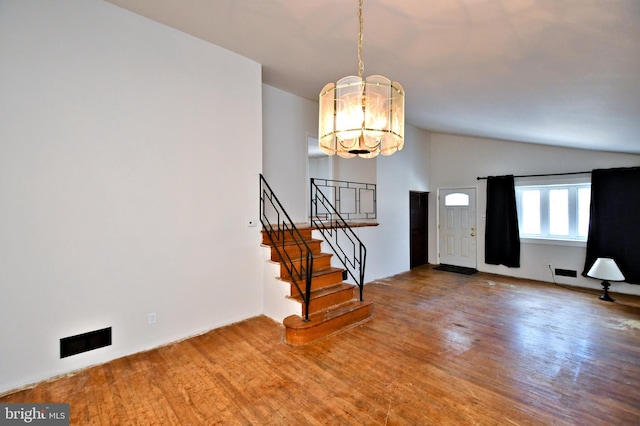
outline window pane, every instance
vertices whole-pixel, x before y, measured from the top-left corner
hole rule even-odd
[[[469,206],[469,195],[462,193],[453,193],[445,196],[445,206]]]
[[[549,192],[549,231],[550,235],[556,235],[569,236],[569,193],[568,189],[551,189]]]
[[[591,189],[590,184],[551,184],[536,186],[524,186],[516,187],[520,236],[524,238],[540,238],[544,239],[585,241],[588,237]]]
[[[586,238],[588,235],[590,212],[590,195],[591,193],[590,188],[578,188],[578,222],[577,233],[578,237]]]
[[[522,233],[532,235],[540,235],[540,190],[522,190]]]

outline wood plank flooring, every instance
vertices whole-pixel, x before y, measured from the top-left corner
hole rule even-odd
[[[480,273],[468,276],[433,270],[430,265],[366,285],[365,298],[375,300],[375,317],[367,323],[301,348],[283,343],[283,326],[265,317],[253,318],[188,340],[124,358],[0,398],[0,402],[69,402],[72,425],[245,425],[636,425],[640,424],[640,298],[612,293],[616,303],[601,302],[594,292],[574,290],[548,284]]]

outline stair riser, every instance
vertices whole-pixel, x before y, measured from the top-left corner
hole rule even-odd
[[[322,297],[312,298],[309,305],[309,314],[315,313],[333,306],[343,303],[347,302],[354,299],[354,289],[350,288],[328,295]],[[304,312],[304,304],[301,304],[301,317]]]
[[[373,313],[372,305],[368,304],[360,308],[318,324],[317,326],[303,329],[286,328],[285,337],[287,343],[294,345],[303,345],[330,335],[344,328],[363,322],[371,317]]]
[[[288,254],[291,259],[295,259],[300,258],[303,253],[306,257],[306,250],[303,245],[302,248],[296,245],[288,245],[284,246],[284,252]],[[306,243],[313,254],[321,252],[321,241],[311,241]],[[281,262],[280,258],[276,249],[272,247],[271,250],[271,261]],[[282,252],[283,247],[278,247]]]
[[[322,256],[314,259],[313,266],[313,270],[316,271],[322,269],[329,268],[331,265],[331,257],[327,256]],[[284,264],[280,262],[280,276],[285,278],[288,277],[287,269]],[[296,261],[291,263],[299,270],[301,261]]]
[[[289,232],[283,232],[279,234],[274,234],[274,238],[280,238],[280,239],[284,238],[284,241],[300,240],[299,239],[296,233],[293,234]],[[299,232],[303,239],[308,240],[312,238],[312,231],[309,229],[300,229]],[[265,231],[262,231],[262,244],[266,245],[270,245],[271,241],[268,235]]]
[[[342,282],[342,274],[339,270],[338,272],[334,272],[311,278],[311,290],[315,290]],[[298,295],[298,290],[292,282],[291,287],[291,295]],[[303,281],[298,283],[304,293],[306,283]]]

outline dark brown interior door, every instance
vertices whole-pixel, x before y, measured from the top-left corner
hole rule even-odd
[[[427,225],[428,221],[428,192],[424,192],[410,191],[410,267],[413,268],[428,263],[428,229]]]

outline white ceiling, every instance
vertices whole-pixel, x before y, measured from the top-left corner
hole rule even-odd
[[[640,0],[364,0],[364,75],[381,74],[402,84],[406,92],[406,121],[417,127],[434,131],[563,146],[640,154]],[[348,75],[358,75],[357,42],[358,33],[357,0],[107,0],[112,3],[242,55],[263,65],[263,83],[315,101],[324,84]]]

